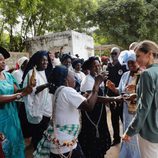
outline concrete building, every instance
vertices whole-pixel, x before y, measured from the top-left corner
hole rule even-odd
[[[81,59],[82,58],[86,59],[90,56],[93,56],[94,54],[94,42],[93,37],[89,36],[85,34],[70,30],[71,31],[67,31],[55,33],[50,33],[47,35],[39,36],[31,38],[26,41],[26,51],[27,51],[31,54],[32,54],[39,50],[46,50],[51,51],[55,49],[55,52],[60,52],[67,53],[71,52],[69,53],[73,56],[75,56],[77,53]]]

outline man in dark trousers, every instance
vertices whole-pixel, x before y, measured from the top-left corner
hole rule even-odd
[[[121,77],[125,71],[127,71],[126,67],[125,65],[121,65],[118,60],[118,57],[120,53],[120,49],[117,47],[113,47],[111,50],[110,54],[111,60],[108,64],[107,69],[108,73],[109,71],[108,79],[112,81],[115,85],[115,87],[118,87]],[[121,137],[120,139],[120,135],[119,118],[120,118],[123,123],[123,108],[122,103],[111,102],[110,104],[111,118],[112,125],[113,129],[113,139],[112,146],[113,146],[120,143]],[[107,95],[110,96],[117,96],[117,94],[116,94],[109,89],[107,91]]]

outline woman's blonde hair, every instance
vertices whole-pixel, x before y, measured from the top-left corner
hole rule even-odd
[[[149,53],[147,52],[152,52],[155,59],[155,56],[157,59],[158,55],[158,46],[155,42],[148,40],[143,40],[145,41],[141,41],[137,46],[136,45],[135,52],[140,51],[144,53],[145,54]]]

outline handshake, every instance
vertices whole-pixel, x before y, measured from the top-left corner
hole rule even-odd
[[[122,93],[121,95],[124,101],[134,101],[136,99],[137,95],[136,93],[129,94],[125,93]]]

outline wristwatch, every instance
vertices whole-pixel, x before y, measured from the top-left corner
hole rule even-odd
[[[18,100],[22,98],[22,95],[18,94],[16,97],[17,101]]]

